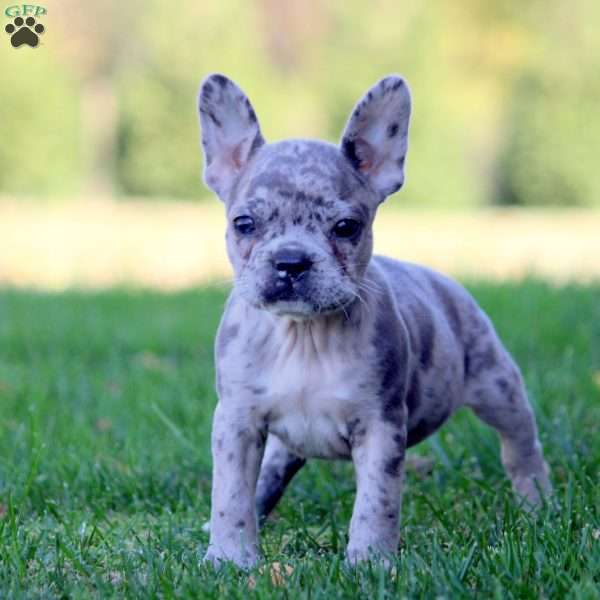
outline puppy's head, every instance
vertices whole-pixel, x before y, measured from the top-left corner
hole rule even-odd
[[[372,222],[378,204],[403,185],[411,101],[408,87],[399,76],[387,76],[369,90],[351,114],[339,147],[319,141],[291,140],[265,144],[256,115],[247,97],[232,81],[216,73],[205,80],[200,88],[199,107],[205,162],[204,178],[206,183],[225,203],[227,212],[227,247],[240,293],[252,304],[277,313],[304,319],[341,310],[360,296],[362,277],[372,253]]]

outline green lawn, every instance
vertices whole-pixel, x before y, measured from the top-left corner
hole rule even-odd
[[[487,310],[524,371],[556,489],[557,508],[546,507],[536,519],[519,512],[500,466],[496,436],[465,412],[455,416],[442,432],[412,451],[433,457],[435,464],[430,477],[409,471],[403,509],[402,543],[394,575],[373,565],[350,571],[344,568],[343,555],[353,498],[352,468],[349,464],[313,462],[296,479],[261,537],[266,561],[289,564],[294,571],[276,588],[268,568],[248,575],[227,567],[217,574],[198,563],[208,541],[200,526],[208,518],[210,485],[209,426],[214,403],[212,341],[225,296],[223,290],[209,289],[173,294],[119,290],[96,293],[53,294],[0,290],[0,598],[175,597],[241,598],[433,597],[528,598],[599,598],[600,581],[600,285],[556,288],[531,280],[520,284],[470,284],[470,289]]]

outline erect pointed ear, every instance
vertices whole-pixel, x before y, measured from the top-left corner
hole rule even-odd
[[[411,103],[410,91],[404,80],[400,76],[392,75],[381,80],[369,90],[356,106],[349,119],[341,140],[341,150],[357,170],[363,174],[377,193],[381,202],[404,184],[404,166],[407,149],[407,142]]]
[[[203,81],[200,88],[198,104],[202,135],[202,143],[205,157],[204,180],[207,186],[211,189],[224,201],[228,199],[232,186],[255,151],[265,143],[254,111],[247,97],[237,85],[221,74],[212,74]]]

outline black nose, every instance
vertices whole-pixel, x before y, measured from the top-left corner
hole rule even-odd
[[[313,263],[307,255],[302,250],[287,248],[277,251],[273,258],[273,264],[275,269],[280,273],[282,273],[291,278],[296,278],[310,269]]]

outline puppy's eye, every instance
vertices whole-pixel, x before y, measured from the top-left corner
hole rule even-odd
[[[341,238],[351,238],[356,236],[360,231],[362,226],[360,222],[353,219],[342,219],[335,224],[332,230],[332,232],[336,237]]]
[[[238,233],[245,235],[252,234],[255,230],[255,223],[253,218],[249,216],[238,216],[233,221],[234,227]]]

